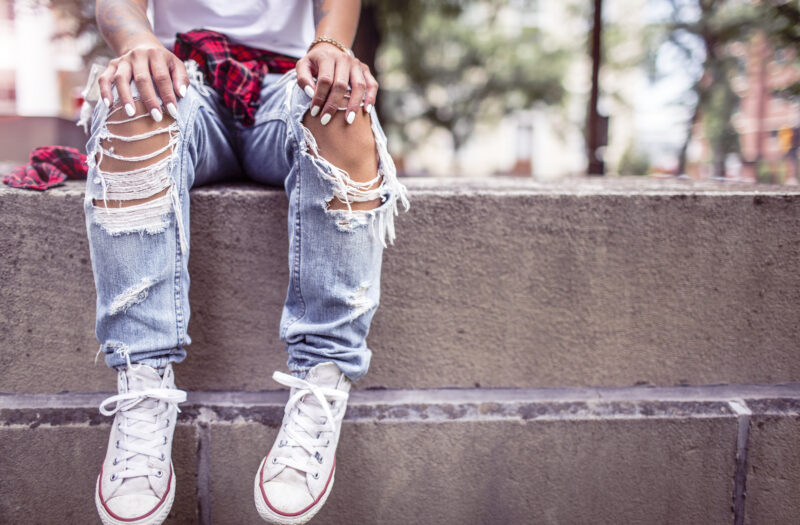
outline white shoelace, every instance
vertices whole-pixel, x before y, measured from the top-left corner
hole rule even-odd
[[[103,401],[100,406],[100,412],[104,415],[109,416],[119,413],[121,420],[118,424],[118,429],[125,438],[117,441],[115,445],[120,455],[115,457],[114,464],[125,462],[124,470],[112,476],[112,480],[151,475],[151,469],[147,468],[146,461],[133,463],[128,461],[140,455],[153,457],[163,461],[167,458],[157,448],[166,444],[167,435],[163,432],[171,427],[168,419],[163,426],[158,426],[161,414],[169,410],[169,404],[176,404],[186,401],[186,391],[162,388],[150,388],[111,396]],[[142,402],[148,399],[156,400],[155,406],[148,407],[142,406]],[[106,406],[116,402],[115,408],[109,410]]]
[[[315,473],[316,468],[308,461],[314,457],[320,464],[323,457],[314,449],[330,446],[330,437],[325,435],[331,433],[335,434],[337,429],[330,403],[347,400],[350,394],[333,388],[320,386],[299,378],[277,371],[272,375],[275,381],[287,387],[296,389],[295,393],[288,400],[285,411],[289,418],[284,430],[287,439],[283,442],[279,443],[279,447],[301,447],[309,455],[304,463],[293,457],[280,456],[273,459],[274,463],[284,465],[302,472]],[[305,403],[304,399],[307,395],[311,395],[318,401],[319,405]]]

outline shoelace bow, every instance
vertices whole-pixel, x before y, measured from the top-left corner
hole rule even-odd
[[[330,432],[335,434],[336,430],[334,416],[329,403],[346,400],[350,394],[333,388],[320,386],[288,374],[275,371],[272,377],[275,381],[297,391],[289,398],[284,412],[290,416],[285,429],[286,441],[278,446],[301,447],[309,454],[306,462],[302,463],[292,457],[274,457],[273,462],[277,464],[281,464],[299,471],[309,473],[316,469],[308,461],[318,456],[315,448],[326,447],[330,445],[330,439],[323,434]],[[307,395],[311,395],[319,402],[319,406],[302,402]]]
[[[118,429],[126,437],[115,444],[121,455],[115,458],[115,464],[123,461],[126,469],[114,475],[114,480],[152,475],[145,462],[140,465],[132,465],[127,461],[138,455],[144,455],[164,460],[162,453],[158,452],[158,448],[166,443],[166,435],[162,432],[170,427],[169,421],[165,421],[165,426],[157,427],[161,415],[168,410],[171,403],[177,404],[186,401],[187,393],[179,389],[151,388],[111,396],[103,401],[100,406],[100,411],[103,415],[110,416],[118,412],[122,417]],[[149,398],[158,401],[154,407],[145,407],[140,404]],[[105,407],[116,402],[116,407],[110,410]]]

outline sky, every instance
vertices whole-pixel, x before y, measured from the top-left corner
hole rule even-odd
[[[692,100],[686,96],[694,80],[693,72],[687,70],[685,61],[674,46],[666,44],[660,50],[657,57],[657,69],[660,74],[657,81],[645,85],[637,91],[637,95],[634,101],[635,113],[635,125],[641,148],[648,153],[655,166],[672,167],[676,160],[677,152],[685,139],[690,113],[690,109],[681,104]],[[671,11],[670,2],[663,0],[647,0],[644,12],[647,23],[655,23],[665,20]]]

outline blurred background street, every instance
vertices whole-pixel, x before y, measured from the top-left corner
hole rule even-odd
[[[404,1],[364,0],[355,49],[358,56],[372,66],[381,85],[378,107],[394,158],[404,174],[467,177],[511,175],[547,180],[592,173],[796,184],[800,115],[799,11],[797,2],[724,0],[573,0],[563,2],[474,0]],[[111,54],[96,31],[93,2],[78,0],[0,0],[0,160],[21,163],[33,147],[47,143],[81,146],[83,134],[70,123],[77,119],[90,64],[106,62]],[[592,62],[597,62],[597,92],[592,98]],[[598,31],[600,48],[592,52],[592,30]],[[602,14],[595,26],[595,8]]]

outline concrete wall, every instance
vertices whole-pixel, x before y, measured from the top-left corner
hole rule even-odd
[[[489,389],[355,392],[350,401],[337,456],[336,485],[315,523],[420,524],[495,524],[744,523],[792,524],[800,517],[798,502],[800,384],[780,387],[697,387],[573,389]],[[7,523],[96,523],[92,493],[110,425],[95,409],[102,396],[0,396],[0,495],[0,514]],[[261,523],[252,500],[252,481],[261,458],[275,439],[286,393],[230,394],[194,392],[182,409],[173,451],[178,486],[175,505],[167,523]],[[58,494],[59,505],[52,505],[32,493]]]
[[[371,370],[359,386],[392,388],[665,385],[731,383],[778,383],[800,379],[797,345],[800,340],[800,192],[785,188],[724,186],[613,180],[553,184],[434,182],[412,181],[412,211],[398,218],[398,242],[385,253],[381,303],[368,340],[375,353]],[[259,390],[272,387],[267,370],[284,367],[286,356],[278,337],[278,324],[287,284],[286,198],[281,191],[248,186],[202,188],[193,193],[192,225],[190,356],[177,372],[196,390]],[[40,193],[0,188],[0,240],[2,292],[0,299],[0,367],[16,371],[0,376],[0,392],[46,392],[104,390],[112,383],[105,369],[92,364],[98,345],[93,336],[94,290],[82,216],[80,184]]]
[[[382,302],[370,335],[374,366],[352,393],[338,457],[335,489],[315,523],[443,524],[796,523],[800,520],[800,368],[797,308],[800,303],[800,192],[787,188],[605,179],[543,184],[505,180],[485,182],[411,180],[412,211],[398,218],[398,243],[385,252]],[[110,421],[95,408],[115,384],[104,364],[91,365],[98,344],[92,336],[94,292],[82,216],[79,182],[43,193],[0,188],[0,473],[0,523],[96,523],[91,490],[105,450]],[[244,185],[203,188],[192,192],[192,344],[187,361],[175,368],[179,387],[191,390],[177,429],[174,452],[179,491],[168,523],[258,523],[250,485],[259,460],[273,441],[286,397],[269,378],[273,369],[284,369],[285,355],[276,335],[286,284],[285,196],[279,191]],[[30,497],[33,493],[58,495],[58,503]]]

